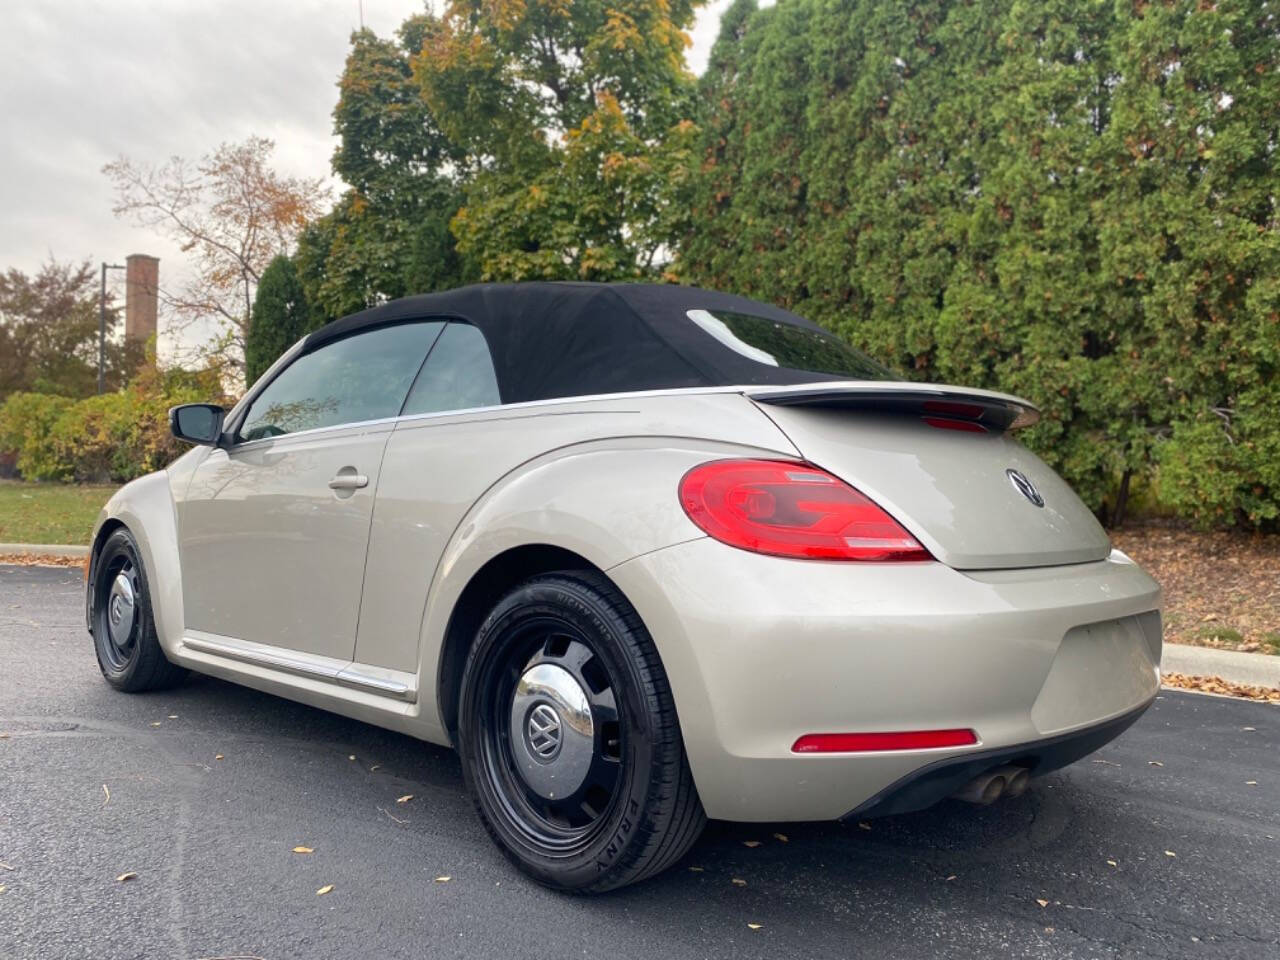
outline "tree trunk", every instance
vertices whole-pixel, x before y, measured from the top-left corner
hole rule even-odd
[[[1129,494],[1132,471],[1127,469],[1122,476],[1115,507],[1112,516],[1112,527],[1120,527],[1124,522]]]

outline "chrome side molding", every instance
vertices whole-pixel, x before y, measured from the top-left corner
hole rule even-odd
[[[338,685],[349,687],[408,702],[416,701],[417,689],[408,683],[371,673],[369,667],[348,662],[344,663],[326,658],[311,657],[304,653],[224,638],[184,636],[182,642],[184,647],[194,651],[256,665]]]

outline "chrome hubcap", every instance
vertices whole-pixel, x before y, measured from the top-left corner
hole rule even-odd
[[[116,577],[112,584],[107,603],[107,613],[108,629],[112,643],[118,648],[127,648],[132,638],[136,611],[136,599],[132,583],[126,571],[122,570]]]
[[[569,796],[581,787],[592,764],[595,732],[589,699],[583,688],[568,670],[550,663],[540,663],[526,670],[517,683],[513,696],[510,718],[510,739],[520,775],[536,794],[550,800]]]

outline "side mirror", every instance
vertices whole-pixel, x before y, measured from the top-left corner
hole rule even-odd
[[[172,434],[178,439],[197,444],[208,445],[215,445],[221,434],[225,412],[222,407],[211,404],[196,403],[176,406],[169,410],[169,423]]]

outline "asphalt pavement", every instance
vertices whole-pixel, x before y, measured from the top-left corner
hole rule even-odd
[[[130,696],[114,692],[100,678],[83,622],[79,570],[0,566],[0,958],[364,958],[624,958],[1280,957],[1280,708],[1182,692],[1165,692],[1137,725],[1092,758],[1036,781],[1027,795],[982,809],[951,800],[929,811],[860,824],[712,825],[682,863],[642,885],[594,899],[553,894],[521,878],[491,844],[471,809],[453,752],[211,678],[196,678],[172,692]]]

